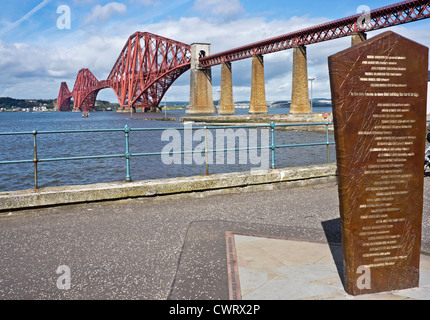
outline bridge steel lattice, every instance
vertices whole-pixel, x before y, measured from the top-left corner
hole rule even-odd
[[[89,69],[80,69],[72,93],[65,82],[61,84],[57,102],[59,110],[70,110],[70,99],[73,98],[74,104],[74,109],[93,109],[95,104],[97,95],[100,90],[110,87],[116,94],[121,107],[146,108],[158,107],[166,92],[177,78],[190,68],[191,53],[189,45],[146,32],[135,32],[128,40],[107,79],[100,81],[93,75]]]
[[[344,37],[361,32],[367,32],[425,19],[430,17],[430,0],[413,0],[398,3],[370,11],[370,21],[363,21],[359,19],[364,15],[359,14],[315,26],[276,37],[247,45],[201,58],[200,60],[201,66],[205,68],[221,64],[225,62],[231,62],[249,58],[256,55],[262,55],[290,49],[298,46],[302,46]]]
[[[196,64],[195,78],[210,79],[210,67],[221,64],[229,64],[234,61],[253,58],[253,69],[261,70],[255,78],[264,77],[264,73],[262,55],[294,48],[294,55],[299,63],[293,66],[293,92],[295,84],[302,91],[298,98],[292,97],[292,106],[296,107],[293,102],[298,100],[297,104],[309,104],[309,94],[307,86],[306,55],[306,46],[312,44],[349,36],[359,36],[359,41],[365,40],[366,32],[430,18],[430,0],[408,0],[370,11],[369,15],[370,19],[362,20],[363,14],[355,15],[247,45],[215,54],[209,54],[197,58],[197,63],[192,63],[192,46],[146,32],[136,32],[128,40],[107,79],[100,82],[88,69],[82,69],[79,73],[73,91],[69,91],[66,83],[62,83],[57,101],[59,110],[68,110],[70,106],[70,100],[73,96],[75,109],[93,108],[97,94],[101,89],[109,87],[113,89],[116,94],[121,107],[146,108],[157,107],[168,89],[179,76]],[[195,92],[194,96],[198,96],[197,92],[204,91],[210,93],[203,104],[204,108],[197,108],[200,112],[206,108],[208,113],[214,112],[211,87],[202,86],[202,88],[191,88],[191,92]],[[266,100],[263,91],[265,86],[258,85],[262,88],[255,96],[259,97],[258,101]],[[228,76],[221,75],[222,79],[231,77],[231,65],[226,65],[225,71]],[[298,113],[308,110],[308,105],[297,109]],[[229,105],[233,105],[232,94],[228,94]],[[221,90],[221,101],[223,101],[223,95],[226,90]],[[190,98],[190,110],[194,106]],[[251,97],[250,114],[253,102]],[[264,80],[255,83],[265,83]],[[235,112],[230,108],[229,113]],[[200,77],[199,73],[206,73]]]
[[[309,80],[307,68],[307,45],[344,37],[351,36],[351,45],[355,45],[367,39],[367,32],[430,18],[430,0],[409,0],[359,14],[315,26],[254,43],[215,54],[199,58],[199,69],[207,70],[216,65],[222,65],[221,74],[221,88],[230,86],[231,72],[232,68],[231,63],[243,59],[252,58],[252,71],[251,96],[249,108],[249,114],[268,113],[265,94],[264,77],[264,55],[289,49],[293,49],[292,87],[291,101],[289,113],[298,114],[307,114],[312,112],[309,96]],[[219,114],[234,114],[235,111],[231,87],[227,90],[221,90]],[[212,113],[208,98],[207,108],[203,111],[208,114]],[[192,107],[186,113],[193,113]],[[197,106],[201,114],[202,108]]]

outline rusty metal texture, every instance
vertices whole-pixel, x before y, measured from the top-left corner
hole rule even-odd
[[[428,48],[389,31],[329,57],[329,65],[333,107],[339,182],[339,196],[344,266],[345,288],[348,293],[355,295],[404,289],[418,286],[423,202],[424,158],[426,127],[427,75],[428,65]]]

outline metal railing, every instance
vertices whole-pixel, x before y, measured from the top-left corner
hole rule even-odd
[[[20,160],[0,161],[0,165],[34,163],[34,188],[38,190],[38,163],[60,161],[89,160],[112,158],[124,158],[126,163],[126,174],[125,181],[131,182],[130,162],[131,158],[136,157],[159,156],[166,155],[181,154],[183,155],[195,152],[192,150],[186,150],[166,152],[134,153],[130,153],[130,136],[131,132],[157,131],[170,130],[190,130],[184,127],[176,128],[131,128],[127,126],[123,129],[103,129],[81,130],[45,131],[19,132],[6,132],[0,133],[0,136],[6,136],[29,135],[33,136],[33,159]],[[214,126],[192,127],[191,130],[205,130],[205,142],[206,174],[209,175],[209,167],[208,154],[212,152],[218,152],[235,151],[257,149],[269,149],[271,152],[271,168],[276,170],[276,150],[284,148],[292,148],[316,146],[327,146],[327,163],[330,163],[330,146],[336,144],[330,138],[329,128],[334,123],[311,123],[289,124],[276,124],[272,122],[271,124],[242,126]],[[111,133],[113,132],[124,132],[125,136],[125,153],[105,155],[92,155],[73,157],[62,157],[42,159],[38,157],[38,148],[37,139],[38,135],[57,134],[96,133]],[[270,129],[270,143],[266,146],[239,148],[209,149],[207,141],[207,130],[218,129],[234,129],[240,128],[251,129],[262,129],[266,128]],[[325,126],[326,141],[322,142],[298,144],[276,144],[275,134],[276,128],[282,128],[309,127],[311,126]]]
[[[19,160],[0,161],[0,165],[34,163],[34,188],[39,189],[38,180],[38,164],[59,161],[90,160],[112,158],[124,158],[126,166],[126,174],[125,181],[129,182],[132,181],[130,169],[130,160],[134,157],[139,157],[156,156],[193,153],[193,150],[186,150],[166,152],[131,153],[130,148],[130,133],[135,132],[173,130],[188,130],[184,127],[178,128],[131,128],[127,126],[123,129],[103,129],[81,130],[40,131],[22,132],[0,132],[0,136],[6,136],[29,135],[33,136],[33,159]],[[212,126],[192,127],[192,130],[205,130],[205,149],[204,151],[206,159],[206,174],[209,175],[209,169],[208,154],[212,152],[239,151],[245,148],[240,148],[209,149],[207,141],[207,130],[216,129],[236,129],[240,128],[251,129],[264,129],[266,128],[270,130],[270,141],[269,145],[263,145],[252,148],[247,147],[246,150],[257,149],[269,149],[271,152],[271,168],[276,169],[276,149],[316,146],[327,146],[327,163],[330,163],[330,146],[336,144],[330,138],[329,127],[334,123],[311,123],[289,124],[276,124],[272,122],[270,124],[242,126]],[[89,155],[73,157],[41,158],[38,157],[38,142],[37,138],[39,135],[58,134],[100,133],[111,133],[113,132],[124,132],[125,136],[125,153],[112,154],[106,155]],[[322,142],[299,144],[276,144],[275,133],[277,128],[309,127],[310,126],[325,126],[326,137],[326,141]]]

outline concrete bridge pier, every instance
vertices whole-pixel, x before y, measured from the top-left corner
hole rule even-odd
[[[265,92],[264,62],[262,55],[254,55],[252,58],[252,71],[251,94],[251,98],[249,110],[249,114],[267,114],[268,110]]]
[[[362,42],[366,40],[367,40],[367,34],[364,32],[356,32],[351,35],[351,46],[353,46]]]
[[[136,113],[137,111],[135,107],[131,107],[131,109],[130,111],[130,107],[126,106],[122,106],[117,109],[117,113]]]
[[[191,57],[190,102],[186,112],[188,114],[216,114],[216,108],[213,102],[212,81],[211,68],[202,68],[199,62],[199,58],[201,58],[210,55],[210,44],[204,43],[195,43],[191,45]]]
[[[307,54],[305,46],[301,45],[293,48],[293,65],[292,88],[292,96],[290,110],[290,114],[304,114],[311,113],[311,108],[309,96],[308,76],[307,67]]]
[[[219,115],[231,115],[235,114],[235,109],[233,95],[232,71],[231,62],[224,62],[221,67],[221,93],[220,102]]]

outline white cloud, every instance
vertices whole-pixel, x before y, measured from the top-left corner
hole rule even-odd
[[[118,24],[101,28],[75,31],[71,38],[66,38],[59,42],[54,42],[35,45],[0,42],[0,96],[6,95],[18,98],[56,98],[61,81],[66,81],[72,90],[78,71],[82,68],[89,68],[99,80],[106,79],[129,36],[137,31],[150,32],[179,41],[190,44],[194,42],[208,42],[212,44],[211,52],[216,53],[325,22],[326,18],[311,18],[304,16],[281,20],[268,21],[263,18],[244,18],[220,23],[203,18],[182,18],[178,20],[165,20],[158,23],[141,25]],[[330,92],[327,61],[328,56],[350,47],[350,37],[324,42],[308,46],[308,76],[316,76],[317,80],[313,83],[313,97],[330,98]],[[281,52],[265,55],[266,96],[268,101],[281,100],[289,100],[291,96],[292,64],[292,49]],[[249,100],[251,79],[251,59],[246,59],[232,63],[235,100]],[[405,25],[389,29],[419,43],[430,46],[426,23],[417,22],[413,29]],[[167,93],[167,100],[181,100],[185,101],[189,99],[189,73],[186,73],[176,81]],[[220,66],[212,67],[214,99],[218,97],[217,90],[220,85]],[[112,90],[104,90],[100,92],[99,98],[115,102],[115,96]],[[369,38],[387,30],[369,32]]]
[[[159,6],[163,4],[159,1],[153,0],[131,0],[131,3],[135,3],[140,4],[146,6]]]
[[[92,12],[84,19],[84,23],[87,24],[96,23],[100,22],[103,23],[109,20],[112,16],[116,14],[125,15],[127,11],[127,7],[123,4],[118,2],[112,2],[105,5],[106,6],[97,5],[93,8]]]
[[[73,4],[76,5],[84,5],[96,2],[98,0],[73,0]]]
[[[8,24],[7,25],[7,26],[0,30],[0,36],[4,35],[5,34],[18,26],[24,21],[28,19],[34,14],[51,2],[53,0],[43,0],[43,1],[18,20],[12,23]]]
[[[194,10],[195,10],[204,16],[211,15],[227,20],[238,18],[240,15],[245,13],[245,9],[240,2],[240,0],[196,0],[194,6]]]
[[[72,91],[79,69],[89,68],[100,81],[106,78],[124,45],[126,39],[119,37],[91,36],[79,45],[73,46],[39,45],[19,44],[21,43],[9,44],[0,40],[0,80],[0,96],[9,96],[19,98],[56,98],[61,81],[66,81]]]
[[[328,20],[323,18],[293,17],[288,20],[279,20],[267,21],[263,18],[246,18],[222,23],[218,23],[201,18],[183,18],[178,21],[172,21],[144,26],[144,30],[186,43],[201,42],[211,43],[211,50],[212,54],[252,43],[322,23]],[[279,100],[289,100],[291,96],[292,66],[292,49],[281,52],[265,55],[266,96],[268,101]],[[308,62],[309,72],[315,73],[319,80],[314,82],[314,96],[329,97],[328,75],[327,60],[328,55],[333,54],[348,47],[349,38],[313,45],[308,47]],[[251,72],[251,59],[232,62],[233,73],[234,93],[235,100],[249,100],[250,96]],[[214,99],[217,99],[217,90],[220,85],[220,66],[212,67]],[[172,86],[189,84],[187,76],[183,76]],[[185,101],[188,93],[184,91]]]

